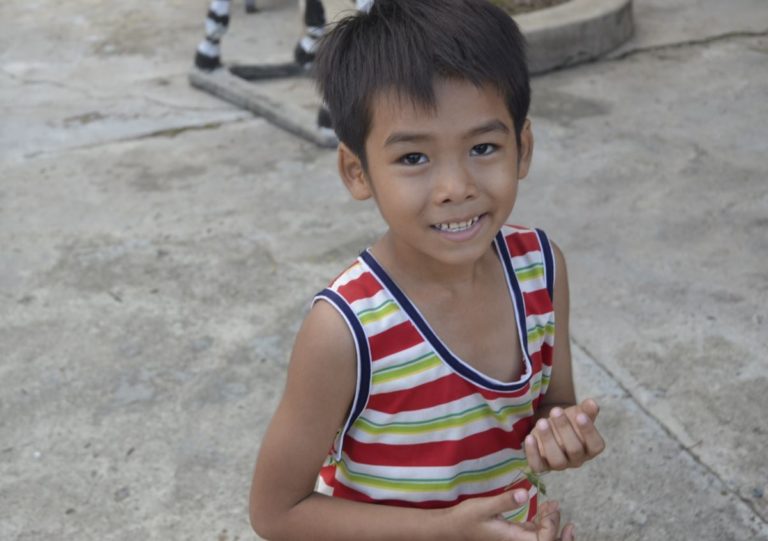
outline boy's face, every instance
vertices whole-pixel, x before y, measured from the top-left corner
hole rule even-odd
[[[342,177],[354,197],[364,199],[372,196],[390,229],[389,235],[397,249],[407,251],[409,256],[426,257],[439,263],[453,265],[470,264],[478,260],[489,250],[493,238],[512,211],[516,198],[518,181],[526,176],[533,147],[533,138],[527,120],[518,147],[512,119],[501,94],[491,86],[478,87],[464,80],[440,79],[435,82],[436,109],[428,110],[414,105],[408,98],[399,99],[395,93],[384,94],[373,100],[371,130],[366,142],[367,174],[355,155],[344,146],[340,145],[339,164]]]

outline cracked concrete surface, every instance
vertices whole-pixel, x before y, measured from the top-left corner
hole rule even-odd
[[[187,86],[186,75],[201,30],[206,1],[144,4],[36,0],[0,4],[2,19],[13,22],[0,37],[0,167],[0,352],[0,540],[252,539],[246,513],[249,478],[260,437],[279,396],[292,339],[309,299],[382,229],[372,205],[351,201],[335,174],[335,156]],[[578,471],[547,475],[547,486],[576,523],[579,540],[768,540],[768,460],[765,453],[768,400],[768,184],[768,128],[768,11],[761,0],[635,1],[636,37],[611,59],[535,78],[532,117],[537,141],[533,170],[523,185],[513,221],[543,226],[567,253],[571,281],[575,370],[579,394],[596,396],[602,405],[600,425],[610,446],[603,456]],[[235,11],[224,54],[246,63],[258,49],[267,61],[289,57],[296,30],[295,3],[273,0],[254,18]]]

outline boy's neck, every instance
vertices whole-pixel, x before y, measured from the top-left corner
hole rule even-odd
[[[489,244],[488,249],[481,258],[469,264],[452,266],[436,260],[423,253],[413,249],[405,243],[399,241],[388,232],[371,247],[371,251],[376,259],[399,286],[409,290],[416,288],[436,288],[449,293],[460,294],[481,284],[487,279],[490,266],[498,266],[498,257],[493,245]]]

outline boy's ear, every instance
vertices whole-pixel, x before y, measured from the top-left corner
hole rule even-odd
[[[338,150],[338,167],[340,175],[344,184],[354,199],[360,200],[364,200],[369,198],[373,195],[370,184],[366,175],[360,158],[343,143],[339,143]]]
[[[530,119],[526,118],[523,128],[520,135],[520,141],[518,157],[518,179],[522,179],[526,177],[528,173],[532,159],[534,144],[534,139]]]

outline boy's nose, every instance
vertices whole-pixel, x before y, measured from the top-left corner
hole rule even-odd
[[[435,199],[437,203],[457,202],[472,198],[476,195],[476,186],[473,177],[465,167],[458,165],[442,168],[437,173],[434,192]]]

